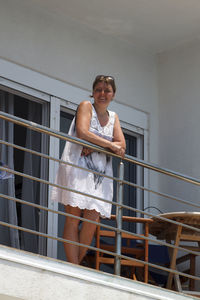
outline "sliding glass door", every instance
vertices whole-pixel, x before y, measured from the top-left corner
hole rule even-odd
[[[27,99],[24,97],[5,91],[1,91],[1,110],[26,120],[32,121],[36,123],[48,126],[49,121],[48,110],[48,103],[41,101]],[[1,161],[5,163],[16,171],[42,179],[48,179],[48,161],[39,156],[10,147],[1,144]],[[30,206],[9,201],[4,199],[4,206],[1,200],[1,212],[7,212],[4,216],[4,221],[29,229],[46,233],[47,229],[47,216],[44,212]],[[15,175],[12,179],[0,180],[1,189],[5,194],[9,194],[14,197],[33,203],[47,206],[47,186],[43,184],[19,175]],[[1,120],[2,124],[1,138],[6,141],[26,148],[32,150],[48,154],[48,137],[40,133],[12,123]],[[0,243],[2,243],[35,253],[46,254],[46,241],[44,238],[18,230],[4,229],[4,233],[1,234],[1,239],[5,240],[5,236],[13,238],[6,241]],[[6,193],[6,186],[10,187]],[[3,105],[3,98],[5,101],[6,105]],[[15,233],[13,237],[12,232]]]
[[[75,113],[77,105],[58,98],[49,96],[49,100],[44,100],[27,96],[26,95],[2,89],[0,92],[0,109],[15,116],[43,125],[62,132],[67,133],[72,119]],[[48,214],[42,211],[24,204],[17,204],[13,201],[9,201],[2,198],[0,204],[0,220],[54,236],[62,237],[65,218],[50,212]],[[59,158],[63,150],[65,143],[61,140],[40,133],[12,123],[0,120],[1,126],[0,139],[23,147]],[[54,161],[45,159],[33,154],[0,144],[0,161],[19,172],[38,178],[48,180],[54,182],[57,169],[58,163]],[[11,178],[4,180],[0,179],[0,192],[29,202],[46,206],[52,209],[63,211],[64,209],[63,205],[51,202],[51,188],[44,184],[27,178],[23,176],[16,175]],[[0,243],[33,252],[65,260],[63,244],[52,239],[47,239],[28,233],[22,231],[7,229],[0,226]],[[143,159],[143,148],[142,135],[137,134],[125,129],[125,135],[127,146],[126,153]],[[124,204],[133,207],[142,208],[143,204],[143,194],[138,192],[134,187],[124,186]],[[134,183],[141,184],[143,179],[143,171],[134,165],[129,163],[125,163],[125,179]],[[114,158],[113,162],[114,176],[117,176],[117,167],[120,160]],[[124,209],[123,214],[126,215],[134,216],[134,213]],[[116,201],[116,185],[114,182],[114,197],[113,201]],[[133,227],[124,229],[135,231]],[[111,213],[115,213],[115,205]]]

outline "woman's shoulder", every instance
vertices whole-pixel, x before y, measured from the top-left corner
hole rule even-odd
[[[92,105],[90,101],[89,100],[85,100],[83,101],[78,105],[84,107],[92,108]]]
[[[92,110],[92,103],[91,105],[90,101],[86,100],[84,101],[82,101],[79,105],[77,109],[77,113],[84,113],[89,111],[91,114]]]

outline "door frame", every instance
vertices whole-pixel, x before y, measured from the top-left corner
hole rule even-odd
[[[60,109],[68,109],[75,111],[80,101],[79,99],[90,99],[89,97],[90,91],[57,80],[53,78],[26,68],[0,58],[0,88],[1,88],[15,94],[19,94],[23,97],[30,100],[44,101],[50,103],[50,114],[49,118],[50,122],[50,128],[57,130],[59,130],[60,118]],[[137,135],[138,139],[138,152],[144,157],[138,157],[148,161],[149,157],[149,114],[134,108],[134,107],[123,104],[118,101],[111,101],[110,109],[114,111],[119,115],[122,128]],[[56,226],[58,217],[56,214],[48,213],[48,234],[55,236],[57,235],[57,230]],[[48,238],[47,247],[47,256],[57,258],[57,241]],[[50,137],[49,155],[59,158],[59,141],[55,141],[55,138]],[[55,161],[49,161],[49,181],[54,182],[56,172],[58,165]],[[149,188],[148,169],[144,169],[143,185]],[[148,192],[143,191],[144,207],[149,206],[149,197]],[[49,208],[57,209],[58,205],[49,201]],[[138,208],[142,209],[141,202],[137,203]],[[139,195],[142,192],[137,189],[139,193],[137,199],[139,199]],[[142,176],[141,174],[140,174],[140,181]],[[49,198],[50,196],[50,188],[49,190]]]

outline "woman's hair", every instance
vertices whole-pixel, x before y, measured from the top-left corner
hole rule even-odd
[[[96,76],[96,77],[93,83],[93,90],[94,90],[96,85],[100,82],[105,82],[103,83],[109,84],[111,85],[114,92],[115,94],[116,90],[116,87],[114,77],[105,75],[100,75]]]

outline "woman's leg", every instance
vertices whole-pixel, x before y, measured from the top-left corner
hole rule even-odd
[[[79,242],[79,228],[78,230],[80,220],[70,217],[66,217],[64,228],[63,237],[65,239],[77,242]],[[64,243],[64,247],[66,256],[67,257],[67,261],[72,263],[79,264],[79,246],[73,245],[68,243]],[[81,211],[78,207],[74,207],[67,205],[65,208],[66,213],[69,213],[79,217],[81,216]]]
[[[79,235],[79,239],[80,243],[87,245],[90,245],[91,243],[96,229],[96,225],[87,222],[83,222],[81,230]],[[84,218],[87,219],[94,221],[99,222],[99,213],[94,210],[89,210],[85,209],[83,215]],[[86,247],[80,247],[79,254],[79,264],[80,264],[86,253],[88,248]]]

